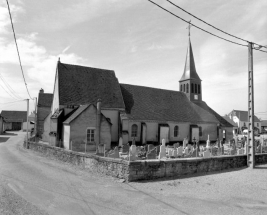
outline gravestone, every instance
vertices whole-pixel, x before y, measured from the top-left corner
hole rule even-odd
[[[197,157],[197,149],[193,149],[191,156],[192,157]]]
[[[129,147],[130,149],[129,143],[125,144],[123,144],[122,149],[122,153],[128,153],[129,151]]]
[[[136,159],[136,145],[131,145],[129,152],[129,160],[131,161],[135,161]]]
[[[183,147],[181,146],[177,148],[177,156],[181,157],[183,154]]]
[[[165,139],[162,139],[162,145],[160,147],[159,159],[166,158],[166,152]]]
[[[119,157],[119,152],[118,147],[115,147],[113,151],[108,155],[108,157],[113,158],[119,158],[120,156]]]
[[[206,148],[209,149],[210,148],[210,144],[209,135],[208,136],[208,140],[206,142]]]
[[[173,154],[173,151],[175,151],[171,148],[168,148],[168,155],[170,158]]]
[[[243,155],[244,153],[244,149],[242,148],[237,150],[237,155]]]
[[[209,150],[207,148],[207,150],[203,152],[203,157],[206,158],[210,158],[211,156],[211,154]]]
[[[175,149],[173,149],[172,153],[172,157],[177,158],[178,156],[178,152],[176,147]]]
[[[173,144],[174,149],[176,149],[181,145],[178,143],[174,143],[176,144]]]
[[[156,148],[153,148],[153,149],[147,152],[146,158],[149,159],[156,159],[157,157],[157,153]]]
[[[221,156],[222,154],[222,148],[220,148],[222,147],[218,148],[217,152],[217,156]]]
[[[188,155],[189,152],[187,147],[185,148],[183,153],[185,154],[183,155]]]
[[[123,147],[123,140],[121,136],[119,139],[119,146],[122,147]]]
[[[230,149],[230,155],[235,155],[236,154],[236,150],[234,149]]]
[[[222,146],[221,149],[221,155],[224,155],[224,146]]]

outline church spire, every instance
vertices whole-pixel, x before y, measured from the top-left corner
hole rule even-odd
[[[185,65],[183,74],[179,82],[180,82],[180,91],[185,92],[190,101],[197,101],[195,100],[201,101],[202,99],[201,79],[199,77],[196,71],[195,63],[192,48],[190,37],[190,31],[191,25],[189,21],[188,32],[188,34],[189,40],[186,57]]]

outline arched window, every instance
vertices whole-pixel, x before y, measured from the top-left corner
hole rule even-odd
[[[180,86],[180,91],[183,91],[182,87],[182,83]]]
[[[199,126],[199,136],[202,136],[202,128],[203,127]]]
[[[191,93],[194,93],[194,85],[195,84],[191,83]]]
[[[197,84],[195,84],[195,94],[199,93],[198,92]]]
[[[185,83],[183,86],[183,92],[185,92]]]
[[[188,93],[189,89],[189,84],[187,82],[186,87],[186,93]]]
[[[179,128],[180,127],[176,126],[174,128],[174,137],[178,137],[179,133]]]
[[[132,125],[131,133],[131,137],[137,137],[137,134],[138,126],[135,124]]]
[[[198,94],[201,94],[200,84],[199,86],[198,84]]]

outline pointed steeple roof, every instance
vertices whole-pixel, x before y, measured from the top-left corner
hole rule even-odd
[[[182,78],[181,77],[180,82],[185,80],[192,79],[201,81],[201,80],[198,75],[196,71],[194,59],[191,43],[190,38],[189,36],[189,43],[187,51],[186,60],[185,64],[184,71]]]

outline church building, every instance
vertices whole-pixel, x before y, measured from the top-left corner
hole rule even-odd
[[[186,56],[184,71],[177,87],[180,91],[169,90],[119,83],[114,71],[68,64],[64,64],[58,61],[55,79],[52,105],[50,115],[46,118],[45,127],[46,134],[54,137],[54,142],[58,141],[62,141],[63,147],[69,149],[71,142],[87,143],[92,145],[99,144],[105,144],[107,150],[112,145],[118,144],[120,137],[124,143],[131,143],[134,139],[137,144],[149,144],[147,143],[159,144],[163,138],[170,144],[177,142],[181,142],[187,137],[191,142],[197,140],[204,143],[208,138],[212,141],[219,139],[232,139],[233,135],[232,130],[233,126],[208,106],[202,99],[203,88],[201,84],[202,80],[198,77],[194,59],[190,37]]]

